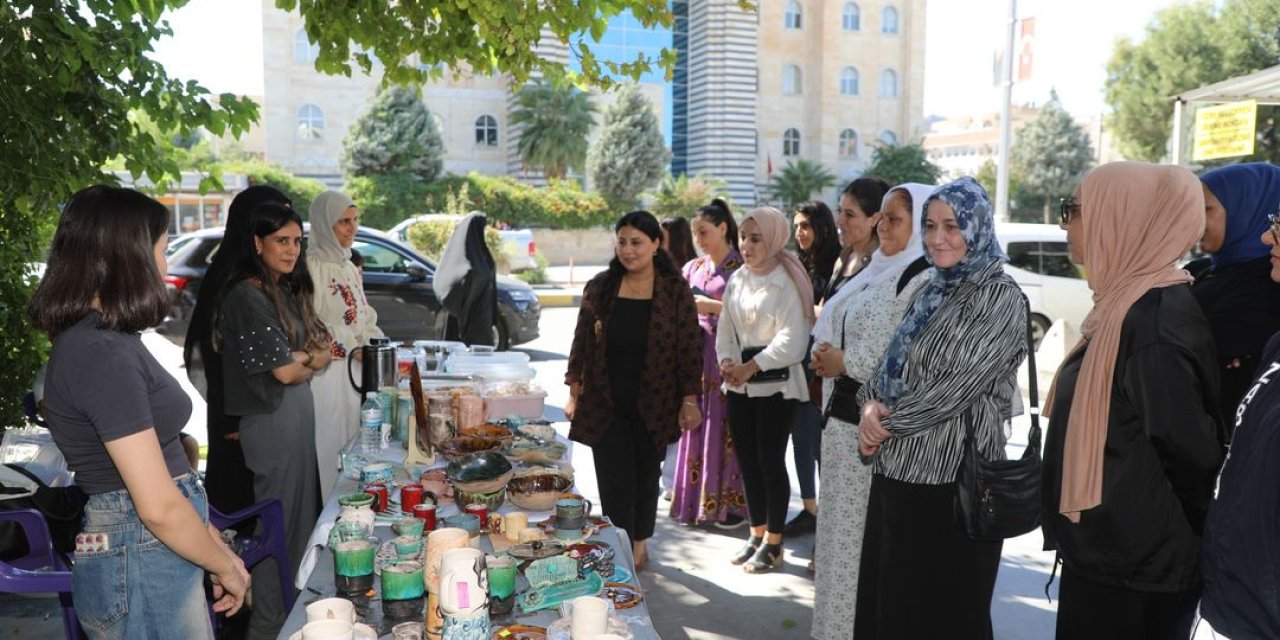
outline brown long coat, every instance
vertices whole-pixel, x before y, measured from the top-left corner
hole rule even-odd
[[[654,279],[653,295],[644,364],[640,382],[638,410],[659,451],[679,439],[678,415],[683,397],[698,394],[701,388],[702,368],[702,338],[692,292],[680,275],[657,272]],[[621,282],[607,288],[605,271],[589,281],[584,291],[565,378],[566,384],[579,383],[581,387],[569,436],[572,440],[589,445],[597,444],[615,417],[606,359],[606,325]]]

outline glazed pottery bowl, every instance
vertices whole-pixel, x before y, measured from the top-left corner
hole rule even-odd
[[[507,446],[512,442],[513,436],[512,432],[508,428],[493,424],[487,423],[460,430],[460,435],[498,440],[503,447]]]
[[[473,436],[458,436],[444,440],[438,446],[440,453],[446,460],[453,461],[469,454],[500,450],[503,446],[502,441],[493,438]]]
[[[496,512],[506,499],[507,491],[506,487],[500,487],[498,490],[490,492],[482,492],[466,491],[459,487],[455,486],[454,497],[455,502],[460,510],[465,510],[466,506],[473,503],[479,503],[484,504],[488,512],[492,513]]]
[[[466,454],[450,462],[446,471],[449,481],[454,486],[455,499],[465,504],[474,500],[462,500],[458,494],[493,494],[501,490],[505,492],[506,485],[514,473],[511,463],[505,456],[495,452],[483,452]]]
[[[507,486],[507,491],[512,502],[523,509],[534,511],[548,511],[554,508],[557,500],[563,492],[567,491],[572,485],[572,479],[560,474],[552,473],[543,473],[519,476],[512,479]]]

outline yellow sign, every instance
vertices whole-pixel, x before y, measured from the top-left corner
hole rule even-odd
[[[1257,105],[1256,101],[1250,100],[1197,109],[1195,114],[1194,129],[1193,161],[1200,161],[1250,155],[1254,153]]]

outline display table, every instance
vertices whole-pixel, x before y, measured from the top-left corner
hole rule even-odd
[[[341,511],[338,500],[341,496],[360,491],[360,482],[340,474],[313,531],[312,548],[299,571],[299,586],[309,564],[310,570],[303,588],[278,637],[282,640],[288,640],[306,624],[305,607],[319,599],[337,595],[334,582],[333,553],[325,544],[332,526]],[[636,577],[630,541],[625,532],[608,525],[589,538],[589,542],[601,542],[615,550],[615,566],[625,569],[632,577],[628,582],[639,590],[640,586]],[[391,638],[391,626],[404,620],[384,620],[380,596],[349,598],[355,605],[360,621],[372,627],[380,638]],[[491,618],[491,629],[496,632],[508,625],[517,624],[547,627],[562,616],[559,609],[544,610],[521,615],[518,605],[511,613]],[[642,600],[629,608],[616,611],[617,616],[626,622],[637,640],[650,640],[659,638],[652,625],[646,603]],[[383,452],[382,461],[397,462],[397,482],[407,481],[410,476],[402,467],[405,452],[402,446],[394,445]],[[380,517],[375,527],[374,535],[382,542],[395,538],[389,522]],[[451,499],[440,500],[437,521],[460,511]],[[479,547],[488,554],[494,555],[489,536],[481,534]],[[553,514],[548,512],[528,512],[530,524],[541,521]],[[517,580],[517,594],[523,593],[529,586],[522,574]],[[519,509],[507,500],[497,512],[504,513]],[[380,591],[379,579],[374,579],[374,589]],[[441,460],[431,468],[442,467],[445,463]],[[572,456],[566,452],[566,460]]]

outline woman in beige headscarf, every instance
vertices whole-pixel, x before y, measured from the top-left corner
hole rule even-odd
[[[1050,392],[1043,478],[1043,528],[1047,547],[1057,549],[1063,561],[1056,638],[1188,638],[1199,595],[1200,537],[1222,451],[1219,437],[1217,361],[1210,327],[1190,291],[1190,276],[1176,264],[1204,230],[1204,198],[1196,175],[1180,167],[1123,162],[1101,166],[1087,173],[1075,195],[1062,203],[1062,224],[1068,233],[1072,260],[1084,266],[1096,304],[1081,328],[1085,338],[1062,363]]]
[[[358,208],[348,196],[336,191],[325,191],[313,200],[309,212],[311,225],[308,242],[307,263],[314,285],[314,305],[316,313],[332,333],[331,364],[314,376],[311,382],[316,408],[315,437],[321,484],[322,499],[326,499],[336,480],[341,449],[359,431],[359,410],[361,399],[349,382],[346,358],[351,351],[356,351],[372,337],[383,335],[377,326],[377,313],[365,298],[360,272],[351,260],[351,248],[354,243],[359,220]]]

